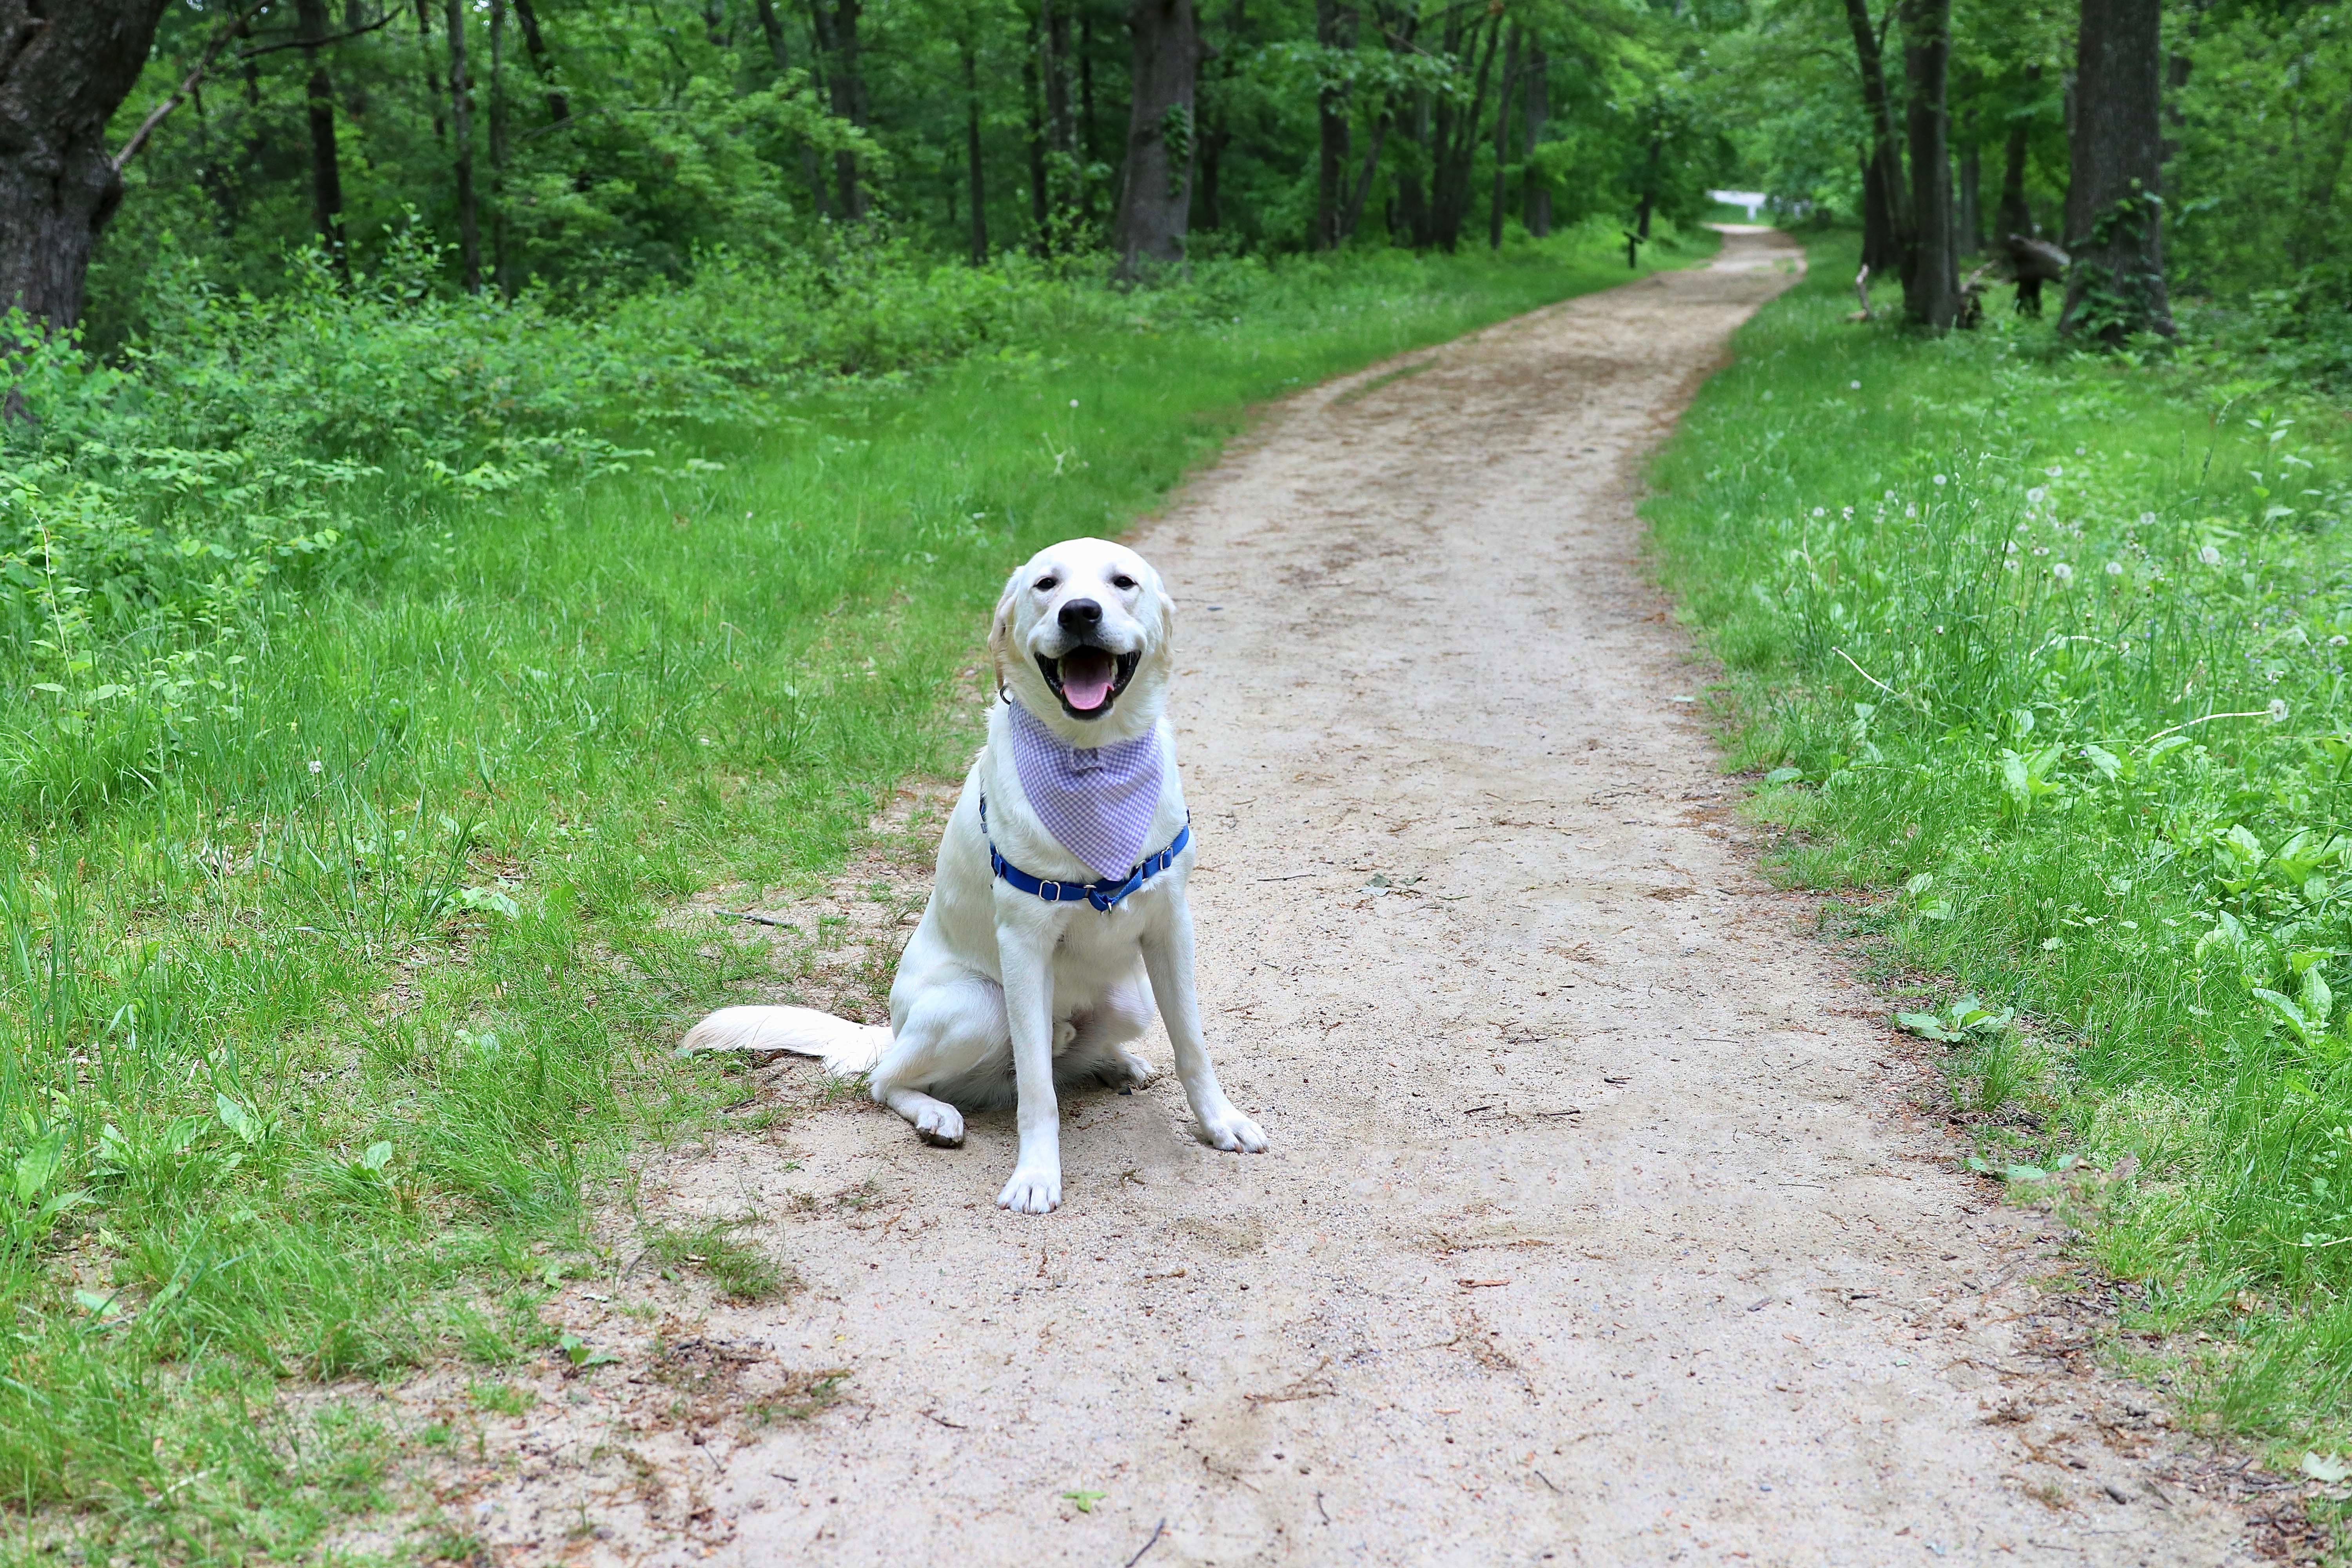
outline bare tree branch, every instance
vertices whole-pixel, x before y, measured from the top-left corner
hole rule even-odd
[[[143,147],[160,123],[193,92],[227,44],[244,31],[247,24],[270,4],[270,0],[257,0],[211,41],[194,67],[175,89],[163,100],[145,118],[111,162],[113,169],[119,174]]]

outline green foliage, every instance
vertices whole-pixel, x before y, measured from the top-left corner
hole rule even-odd
[[[1790,875],[1824,887],[1900,887],[1858,917],[1902,958],[1971,989],[1949,1008],[1901,1014],[1898,1024],[1949,1047],[1957,1103],[1977,1126],[1986,1168],[2137,1159],[2137,1183],[2102,1201],[2095,1242],[2105,1262],[2143,1285],[2157,1322],[2206,1326],[2270,1365],[2261,1399],[2213,1393],[2230,1420],[2294,1427],[2352,1370],[2331,1306],[2352,1284],[2352,1037],[2342,999],[2352,956],[2352,581],[2342,558],[2352,463],[2318,412],[2250,380],[2221,380],[2212,356],[2137,368],[2062,353],[2045,325],[1997,318],[1979,332],[1931,342],[1845,320],[1851,240],[1817,245],[1811,279],[1745,330],[1739,363],[1706,390],[1656,472],[1664,492],[1651,509],[1667,572],[1733,672],[1744,759],[1773,770],[1764,808],[1787,826],[1779,856]]]

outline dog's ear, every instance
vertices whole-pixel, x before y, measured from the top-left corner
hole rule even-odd
[[[1158,609],[1159,625],[1157,640],[1163,650],[1172,646],[1178,607],[1156,569],[1151,569],[1149,580]]]
[[[1012,656],[1013,622],[1020,586],[1025,576],[1025,571],[1014,573],[1008,580],[992,615],[987,644],[999,691],[1005,689],[1007,683],[1007,661]]]

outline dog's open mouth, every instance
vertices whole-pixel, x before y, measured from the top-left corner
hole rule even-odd
[[[1054,659],[1039,654],[1036,660],[1045,679],[1070,717],[1081,720],[1093,720],[1108,714],[1133,675],[1139,660],[1139,653],[1113,654],[1110,650],[1091,645],[1074,647]]]

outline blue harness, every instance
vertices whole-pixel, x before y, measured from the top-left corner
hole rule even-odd
[[[1040,879],[1015,867],[998,851],[987,833],[985,794],[980,797],[979,810],[993,873],[1016,890],[1052,903],[1085,901],[1105,913],[1170,866],[1190,843],[1189,818],[1167,847],[1138,864],[1123,880],[1080,883]]]

